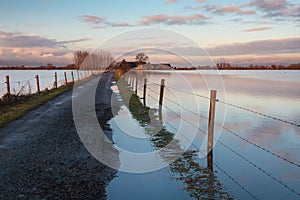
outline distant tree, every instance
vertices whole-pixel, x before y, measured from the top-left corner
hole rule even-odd
[[[78,69],[79,69],[81,65],[85,59],[89,54],[89,52],[85,51],[78,51],[74,52],[74,57],[73,59],[77,70]]]
[[[149,59],[149,58],[146,54],[142,52],[143,53],[138,53],[135,58],[136,62],[139,64],[141,64],[148,61]]]

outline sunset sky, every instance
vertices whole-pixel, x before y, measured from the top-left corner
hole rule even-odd
[[[224,61],[236,64],[279,64],[300,63],[300,5],[299,0],[189,0],[160,0],[144,1],[132,0],[128,1],[122,0],[117,1],[107,0],[73,1],[51,0],[2,0],[1,4],[0,23],[0,65],[18,65],[22,64],[30,66],[51,63],[58,65],[63,65],[72,63],[73,52],[77,50],[92,50],[100,44],[125,32],[145,28],[157,28],[166,29],[182,34],[204,48],[215,62]],[[186,51],[184,56],[191,59],[197,64],[197,55],[193,52],[194,46],[185,46]],[[175,40],[170,46],[181,47]],[[126,47],[125,43],[119,45]]]

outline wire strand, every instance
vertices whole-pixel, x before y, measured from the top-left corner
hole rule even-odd
[[[288,124],[295,126],[299,128],[300,128],[300,125],[295,123],[296,122],[292,122],[285,120],[272,116],[271,115],[262,113],[257,111],[251,110],[251,109],[236,105],[220,100],[219,101],[219,102],[232,107],[249,112],[271,119],[282,122]]]
[[[216,141],[226,148],[236,155],[244,160],[257,169],[266,175],[271,178],[276,182],[289,190],[293,193],[299,196],[300,196],[300,193],[296,192],[295,189],[294,189],[288,185],[277,178],[273,176],[268,172],[253,162],[248,159],[231,148],[230,147],[219,140]],[[176,113],[166,106],[163,106],[182,120],[186,122],[196,128],[202,133],[207,134],[203,129],[201,129],[188,121],[181,118],[181,116]],[[184,136],[190,143],[192,145],[201,152],[200,151],[195,145]],[[155,100],[156,100],[153,96],[148,94],[148,96],[149,96]],[[175,127],[171,125],[174,129]],[[169,125],[171,124],[169,123],[168,123]],[[177,130],[178,132],[180,131],[178,130]]]
[[[248,194],[254,199],[259,199],[256,197],[249,191],[237,181],[224,170],[220,167],[214,162],[213,165],[216,167],[230,179],[239,187]],[[205,156],[196,145],[192,144],[194,143],[190,141],[182,132],[177,129],[171,124],[167,122],[166,122],[168,125],[172,127],[175,131],[179,133],[184,137],[185,137],[190,144],[196,148],[198,152]]]
[[[285,183],[282,182],[282,181],[271,175],[272,174],[268,172],[262,168],[258,166],[258,165],[251,161],[247,158],[242,155],[231,148],[230,147],[219,140],[217,142],[219,143],[233,153],[244,160],[257,169],[274,180],[276,182],[288,189],[295,194],[299,196],[300,196],[300,193],[297,192],[292,188]]]
[[[237,137],[246,142],[266,152],[283,160],[291,164],[297,166],[295,167],[300,167],[300,164],[297,163],[289,160],[269,150],[249,140],[241,136],[235,132],[225,126],[223,126],[223,129]]]

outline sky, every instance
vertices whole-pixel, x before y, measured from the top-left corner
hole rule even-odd
[[[214,62],[229,62],[235,64],[282,64],[299,63],[300,57],[300,2],[296,0],[180,0],[154,0],[150,1],[126,0],[101,0],[78,1],[56,0],[1,0],[0,25],[0,66],[15,65],[37,66],[52,63],[58,66],[69,64],[73,62],[73,52],[79,50],[91,50],[105,46],[115,57],[123,54],[130,49],[143,49],[156,41],[156,48],[174,52],[195,64],[201,65],[204,50]],[[164,53],[157,52],[150,57],[151,62],[168,62],[168,59],[177,59]],[[157,38],[151,37],[151,29],[162,29],[161,36],[167,30],[170,36],[160,38],[159,43]],[[137,38],[137,33],[145,37],[138,42],[131,42]],[[122,35],[126,34],[126,39],[122,39]],[[154,36],[160,37],[159,31]]]

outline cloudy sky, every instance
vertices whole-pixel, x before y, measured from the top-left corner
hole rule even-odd
[[[86,1],[38,0],[1,0],[0,23],[0,65],[39,65],[49,63],[60,65],[72,63],[73,52],[77,50],[92,50],[106,41],[111,40],[126,32],[146,28],[153,28],[166,29],[182,35],[196,43],[199,48],[204,48],[215,62],[226,61],[237,64],[262,64],[279,63],[286,64],[299,62],[300,58],[300,4],[298,0],[192,0],[154,0],[150,1],[130,0],[94,0]],[[190,59],[197,64],[197,48],[193,45],[182,44],[169,40],[165,47],[169,49],[181,48],[185,58]],[[128,46],[129,41],[115,40],[119,45],[124,47]],[[117,52],[111,52],[120,54],[125,49],[119,48]],[[142,39],[149,43],[152,39],[149,37]]]

